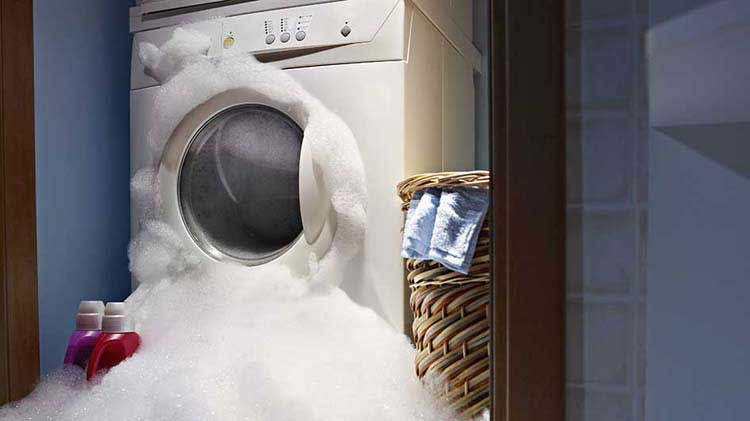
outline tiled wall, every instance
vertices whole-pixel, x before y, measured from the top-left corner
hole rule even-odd
[[[648,178],[648,112],[643,35],[648,23],[648,0],[567,0],[567,39],[566,51],[568,132],[567,168],[568,172],[567,398],[568,402],[567,417],[569,421],[626,421],[644,419],[645,353],[645,317]]]

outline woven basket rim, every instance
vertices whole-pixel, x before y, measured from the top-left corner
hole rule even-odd
[[[403,180],[397,184],[397,191],[402,201],[406,202],[410,201],[412,196],[416,191],[428,188],[439,187],[454,187],[459,186],[466,187],[489,188],[490,184],[490,171],[480,170],[474,171],[452,172],[421,173],[411,176]]]

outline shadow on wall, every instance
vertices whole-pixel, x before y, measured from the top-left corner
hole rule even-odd
[[[750,123],[741,123],[706,125],[691,125],[670,127],[657,130],[674,140],[679,142],[707,158],[745,178],[750,180]]]
[[[74,328],[77,303],[82,299],[122,300],[130,291],[127,255],[129,236],[129,79],[130,39],[128,27],[128,10],[132,0],[80,0],[76,1],[38,0],[34,2],[35,47],[35,110],[38,268],[41,365],[43,374],[61,365],[68,337]]]
[[[661,13],[662,20],[649,30],[647,37],[649,56],[651,111],[652,127],[746,178],[750,173],[750,141],[747,134],[750,127],[750,95],[746,95],[750,82],[750,11],[750,2],[743,0],[707,1],[703,0],[696,8],[668,19]],[[667,0],[653,1],[654,5],[674,3]]]

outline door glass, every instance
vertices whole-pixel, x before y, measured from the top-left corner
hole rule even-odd
[[[741,0],[568,0],[566,21],[568,220],[567,347],[567,421],[671,420],[690,421],[704,420],[729,421],[748,419],[747,393],[750,388],[750,278],[750,139],[750,2]]]
[[[180,172],[179,193],[183,218],[192,237],[205,252],[218,259],[229,258],[251,265],[262,264],[280,255],[295,241],[302,231],[299,198],[299,164],[303,132],[289,117],[274,109],[259,105],[244,105],[225,110],[212,118],[195,135],[184,158]]]

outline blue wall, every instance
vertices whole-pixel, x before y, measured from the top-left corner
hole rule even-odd
[[[648,323],[647,420],[708,420],[737,421],[749,419],[747,393],[750,386],[750,338],[748,334],[750,293],[750,261],[748,254],[750,243],[750,173],[737,171],[714,156],[685,142],[684,137],[655,132],[652,145],[652,194],[649,260]],[[732,153],[750,156],[750,143],[744,142],[743,149],[733,149]],[[709,146],[717,139],[706,137],[701,140]]]
[[[62,363],[68,336],[74,328],[75,313],[79,299],[122,300],[130,290],[127,255],[129,232],[129,76],[130,36],[128,30],[128,10],[131,0],[35,0],[34,4],[37,212],[38,263],[41,369],[44,374]]]
[[[750,46],[747,42],[750,32],[750,8],[746,0],[652,0],[652,21],[663,38],[680,36],[680,43],[672,42],[668,50],[659,49],[650,54],[653,129],[651,134],[650,223],[649,227],[647,321],[648,325],[647,356],[646,419],[692,421],[712,420],[737,421],[749,419],[750,361],[750,278],[750,144],[747,134],[750,130],[750,118],[745,95],[733,96],[735,89],[747,93],[749,80]],[[705,31],[705,27],[718,22],[725,23],[720,30]],[[681,24],[680,20],[690,10],[694,20]],[[711,88],[699,94],[698,83]],[[661,100],[653,95],[670,94]],[[696,101],[689,95],[700,95]]]

